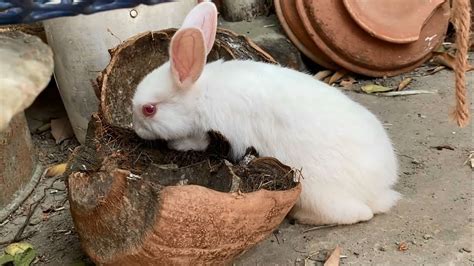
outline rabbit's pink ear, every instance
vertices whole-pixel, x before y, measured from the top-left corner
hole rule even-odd
[[[175,81],[180,88],[188,88],[199,78],[206,63],[206,51],[204,38],[202,32],[196,28],[184,28],[186,29],[181,29],[176,32],[171,41],[170,48],[170,62],[172,74]]]
[[[210,2],[202,2],[197,5],[189,12],[184,21],[180,29],[191,28],[198,28],[202,31],[204,39],[206,46],[206,55],[210,52],[214,43],[216,34],[218,12],[216,7],[214,3]]]

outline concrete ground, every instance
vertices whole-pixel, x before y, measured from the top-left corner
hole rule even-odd
[[[399,204],[388,213],[374,217],[371,221],[354,225],[323,228],[291,224],[286,220],[273,235],[237,259],[236,265],[319,265],[324,258],[325,252],[339,245],[342,249],[341,264],[372,265],[473,265],[473,207],[472,203],[473,189],[473,169],[465,163],[471,151],[474,151],[472,125],[462,129],[458,128],[448,115],[454,106],[453,71],[443,70],[433,75],[425,75],[426,71],[417,71],[403,75],[414,78],[408,89],[427,90],[435,93],[395,97],[385,97],[347,91],[350,97],[368,107],[384,122],[397,150],[400,162],[400,180],[395,188],[404,195]],[[5,224],[0,225],[0,242],[11,239],[25,221],[29,205],[41,197],[48,186],[56,188],[55,192],[47,191],[45,200],[33,215],[25,231],[25,235],[34,234],[26,240],[34,245],[39,255],[36,263],[42,265],[68,265],[88,261],[82,252],[69,215],[63,182],[52,178],[45,178],[20,210]],[[44,164],[48,165],[63,161],[70,148],[74,146],[73,142],[61,146],[55,144],[49,132],[33,135]],[[394,77],[380,82],[390,84],[398,84],[402,77]],[[474,87],[474,70],[468,74],[468,87]],[[361,83],[353,85],[353,90],[374,80],[357,80]]]

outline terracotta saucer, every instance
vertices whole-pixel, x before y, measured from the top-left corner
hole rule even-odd
[[[443,41],[449,18],[449,2],[445,2],[436,9],[426,22],[419,35],[418,40],[407,44],[402,44],[384,41],[369,34],[354,21],[341,0],[295,0],[298,14],[306,30],[316,46],[337,64],[353,72],[365,75],[378,77],[383,76],[391,76],[408,71],[415,68],[429,58],[432,51]]]
[[[373,36],[382,40],[395,43],[408,43],[416,41],[419,39],[422,28],[427,20],[439,6],[445,2],[445,0],[417,1],[409,0],[366,0],[362,1],[358,0],[343,0],[344,6],[357,24]]]
[[[316,46],[306,31],[298,14],[296,8],[295,0],[275,0],[274,3],[277,16],[284,30],[288,37],[301,52],[314,62],[326,68],[334,70],[340,68]]]

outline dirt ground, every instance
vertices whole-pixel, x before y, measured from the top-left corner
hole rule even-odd
[[[322,228],[292,224],[287,220],[267,239],[238,258],[235,265],[319,265],[326,252],[338,245],[342,248],[342,264],[444,265],[473,265],[473,207],[472,203],[473,171],[466,161],[471,151],[474,151],[472,126],[460,130],[447,116],[453,107],[453,72],[444,70],[432,75],[426,75],[426,66],[416,71],[379,82],[389,86],[397,85],[404,77],[414,77],[408,89],[432,91],[434,93],[408,96],[386,97],[346,91],[350,97],[366,106],[381,118],[394,142],[400,161],[400,180],[396,187],[404,197],[390,213],[375,216],[371,221],[354,225]],[[40,265],[82,265],[90,263],[82,251],[69,214],[64,182],[56,177],[42,179],[32,195],[12,217],[0,225],[0,242],[9,241],[26,221],[30,206],[46,195],[44,199],[32,216],[22,236],[30,236],[24,240],[34,245],[38,254],[35,264]],[[57,145],[48,130],[41,133],[33,133],[33,140],[36,145],[41,163],[46,167],[65,161],[74,147],[78,145],[74,139]],[[33,132],[52,117],[58,117],[65,114],[54,85],[41,95],[27,114]],[[361,85],[374,82],[374,80],[359,80],[351,89],[358,89]],[[469,87],[474,86],[474,71],[468,74]],[[2,250],[6,245],[0,245]]]

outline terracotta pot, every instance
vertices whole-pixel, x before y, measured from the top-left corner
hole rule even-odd
[[[284,8],[280,5],[280,11],[285,19],[295,21],[289,22],[279,18],[289,36],[294,35],[302,43],[308,43],[308,35],[318,49],[309,49],[309,44],[305,44],[306,51],[301,50],[305,54],[309,52],[320,59],[322,54],[341,67],[360,74],[377,77],[382,76],[391,76],[412,70],[430,58],[432,52],[443,40],[447,29],[449,18],[449,2],[440,0],[428,2],[424,1],[392,0],[380,2],[373,0],[364,1],[324,0],[295,0],[296,12],[295,16],[295,8]],[[300,20],[306,32],[299,31],[291,31],[299,21]],[[398,16],[402,22],[396,23]]]
[[[297,13],[295,2],[295,0],[275,0],[275,7],[276,13],[281,23],[284,30],[290,39],[301,52],[316,63],[326,68],[334,70],[338,69],[338,66],[317,47],[313,42],[311,38],[304,28],[303,24]]]

